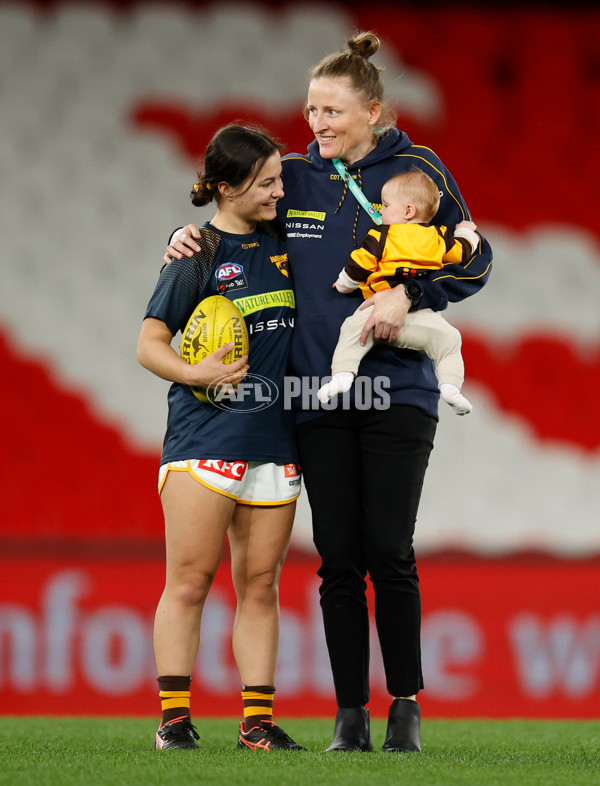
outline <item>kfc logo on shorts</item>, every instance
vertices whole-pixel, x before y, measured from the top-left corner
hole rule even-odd
[[[297,477],[298,473],[298,467],[294,464],[284,464],[285,477],[288,478],[293,477]]]
[[[247,462],[237,461],[229,462],[221,460],[199,460],[198,465],[199,469],[210,471],[232,480],[242,480],[247,469]]]

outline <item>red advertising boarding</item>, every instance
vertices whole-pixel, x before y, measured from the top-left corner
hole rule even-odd
[[[600,703],[600,616],[597,603],[598,561],[578,562],[507,560],[435,559],[420,562],[423,593],[423,667],[426,688],[419,698],[428,717],[473,717],[598,718]],[[112,715],[117,714],[156,715],[158,703],[152,652],[152,616],[162,588],[164,567],[162,559],[52,559],[0,560],[5,587],[0,604],[0,714]],[[281,641],[276,685],[279,715],[330,716],[336,709],[321,622],[315,561],[290,558],[284,567],[281,588]],[[204,612],[201,642],[193,681],[193,705],[203,714],[228,716],[240,713],[239,680],[230,645],[235,603],[227,562],[222,564]],[[375,632],[372,624],[372,715],[385,716],[389,705]]]

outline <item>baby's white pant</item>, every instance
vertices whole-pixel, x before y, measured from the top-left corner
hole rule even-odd
[[[464,365],[461,352],[462,341],[460,332],[446,321],[441,314],[430,309],[423,309],[407,314],[405,322],[394,341],[387,343],[395,347],[422,351],[434,361],[438,384],[449,383],[461,388],[464,381]],[[356,375],[361,360],[374,345],[373,330],[369,334],[365,346],[361,345],[359,339],[365,324],[372,312],[368,309],[358,309],[344,321],[340,330],[340,336],[332,360],[332,374],[344,371],[350,371]]]

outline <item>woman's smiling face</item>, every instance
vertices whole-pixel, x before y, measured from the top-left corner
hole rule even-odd
[[[224,193],[231,201],[230,213],[234,213],[239,220],[247,222],[250,227],[258,222],[273,220],[276,216],[276,208],[278,200],[284,196],[281,177],[282,171],[281,158],[279,152],[274,152],[265,162],[257,173],[249,178],[237,189],[225,188]]]
[[[363,95],[352,88],[352,82],[348,76],[338,78],[322,78],[312,80],[309,86],[307,105],[305,115],[319,145],[319,151],[322,157],[327,159],[340,158],[349,164],[362,159],[376,146],[374,128],[381,115],[382,108],[380,102],[369,102]]]

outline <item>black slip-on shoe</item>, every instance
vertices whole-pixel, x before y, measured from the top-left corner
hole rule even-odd
[[[326,751],[371,751],[373,747],[370,731],[370,720],[369,711],[363,707],[355,708],[339,708],[336,715],[333,741]]]
[[[414,700],[398,698],[392,702],[389,710],[387,732],[382,751],[387,752],[421,752],[420,728],[421,714],[419,704]]]

